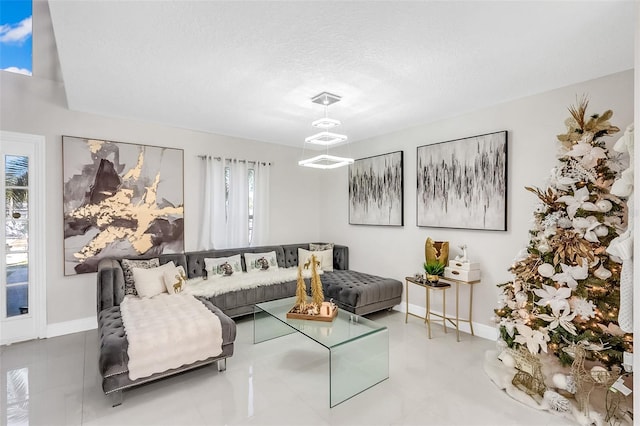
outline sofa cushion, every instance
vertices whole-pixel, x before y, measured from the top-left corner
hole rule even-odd
[[[176,285],[180,286],[179,285],[181,279],[186,279],[186,273],[183,266],[176,266],[173,268],[168,270],[163,273],[163,279],[166,290],[169,294],[176,294]]]
[[[313,255],[315,255],[317,260],[320,261],[320,268],[324,271],[333,271],[333,249],[318,251],[311,251],[300,248],[298,250],[298,266],[304,266],[311,257]]]
[[[334,248],[334,243],[310,243],[309,246],[309,250],[314,251],[320,251],[332,249]]]
[[[164,281],[164,273],[167,271],[173,271],[176,267],[172,261],[161,266],[153,268],[141,268],[133,267],[132,270],[133,277],[136,290],[139,296],[143,298],[150,298],[162,293],[166,293],[167,291]]]
[[[204,258],[205,268],[209,277],[213,278],[222,276],[231,274],[225,273],[225,269],[221,266],[226,263],[230,265],[232,273],[238,273],[242,272],[241,254],[237,254],[229,257]]]
[[[135,287],[133,273],[132,268],[152,268],[160,266],[159,259],[154,257],[153,259],[122,259],[121,263],[124,277],[125,289],[124,295],[138,295]]]
[[[264,270],[274,270],[278,269],[277,255],[275,251],[269,251],[271,252],[259,253],[244,253],[246,268],[246,272],[254,272]]]

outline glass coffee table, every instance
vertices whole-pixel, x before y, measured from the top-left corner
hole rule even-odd
[[[333,407],[377,384],[389,377],[389,348],[387,327],[339,308],[337,317],[331,322],[293,319],[286,318],[286,313],[294,306],[296,297],[256,304],[254,311],[254,344],[296,332],[301,333],[329,350],[329,379],[330,407]]]

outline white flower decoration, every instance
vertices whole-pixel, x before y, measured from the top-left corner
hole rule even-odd
[[[563,190],[569,190],[570,186],[580,181],[577,178],[567,175],[562,168],[554,167],[551,171],[550,184],[558,189]]]
[[[599,239],[596,231],[595,231],[598,226],[603,225],[597,221],[597,218],[593,216],[590,216],[586,218],[573,218],[573,227],[588,241],[596,243],[599,242]]]
[[[575,191],[573,196],[569,195],[562,196],[557,199],[557,202],[561,202],[567,204],[567,213],[569,218],[573,219],[578,209],[581,209],[589,211],[599,211],[598,207],[593,203],[588,201],[589,197],[589,192],[586,186]]]
[[[545,321],[549,322],[548,330],[553,330],[559,326],[563,328],[568,332],[576,336],[576,329],[574,325],[571,321],[575,318],[576,314],[574,313],[570,313],[570,309],[568,305],[564,306],[561,304],[555,304],[551,303],[552,311],[552,315],[544,314],[538,314],[537,316]]]
[[[583,298],[573,296],[569,300],[570,306],[571,306],[575,314],[585,319],[587,319],[595,317],[595,306],[591,300],[587,300]]]
[[[522,324],[516,324],[516,328],[519,334],[515,338],[516,343],[525,344],[532,354],[536,354],[541,350],[546,353],[547,351],[547,343],[550,339],[550,338],[546,329],[538,330],[532,330],[529,326]]]
[[[576,280],[582,280],[587,278],[588,274],[588,262],[583,260],[582,266],[574,266],[574,267],[561,263],[562,272],[555,274],[552,278],[555,282],[565,283],[572,290],[576,288],[578,284]]]
[[[545,306],[553,303],[554,302],[559,302],[562,304],[568,304],[567,300],[571,295],[571,289],[567,287],[561,287],[557,289],[553,286],[545,285],[543,283],[543,289],[534,289],[533,292],[541,299],[535,303],[539,306]]]
[[[579,158],[579,162],[585,167],[592,168],[596,166],[599,159],[606,159],[607,157],[606,151],[602,148],[593,146],[587,142],[580,142],[574,145],[573,145],[571,150],[566,153],[565,156],[576,158]]]

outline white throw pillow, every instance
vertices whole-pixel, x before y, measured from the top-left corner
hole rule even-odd
[[[204,259],[205,264],[205,268],[207,272],[209,278],[213,278],[225,275],[224,270],[222,267],[223,264],[228,263],[232,269],[232,273],[238,273],[242,272],[241,257],[242,255],[238,254],[230,257],[208,258]]]
[[[333,249],[318,251],[310,251],[302,248],[298,248],[298,265],[303,266],[310,259],[311,255],[315,255],[317,260],[320,261],[320,269],[326,272],[333,271]]]
[[[156,268],[143,269],[145,268],[132,268],[134,283],[137,292],[140,297],[149,298],[161,293],[165,293],[166,289],[163,276],[165,271],[169,271],[174,269],[175,265],[173,261],[169,262]]]
[[[269,271],[278,269],[277,256],[275,250],[270,252],[260,253],[244,253],[245,261],[248,272],[264,271],[265,270]]]
[[[176,294],[176,288],[173,286],[180,282],[180,277],[185,277],[186,280],[186,274],[182,266],[178,266],[166,271],[163,274],[163,278],[164,284],[166,289],[169,294]],[[181,291],[185,288],[183,288],[179,291]]]

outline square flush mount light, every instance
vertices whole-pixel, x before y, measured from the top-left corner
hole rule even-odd
[[[345,158],[324,154],[308,159],[299,161],[298,164],[302,166],[321,169],[329,169],[338,168],[346,165],[353,164],[354,160],[350,158]]]
[[[343,142],[347,140],[347,136],[326,131],[310,136],[304,139],[306,143],[322,145],[331,145]]]
[[[337,95],[332,94],[328,92],[322,92],[311,99],[313,103],[316,103],[321,105],[328,106],[341,100],[341,97]]]

